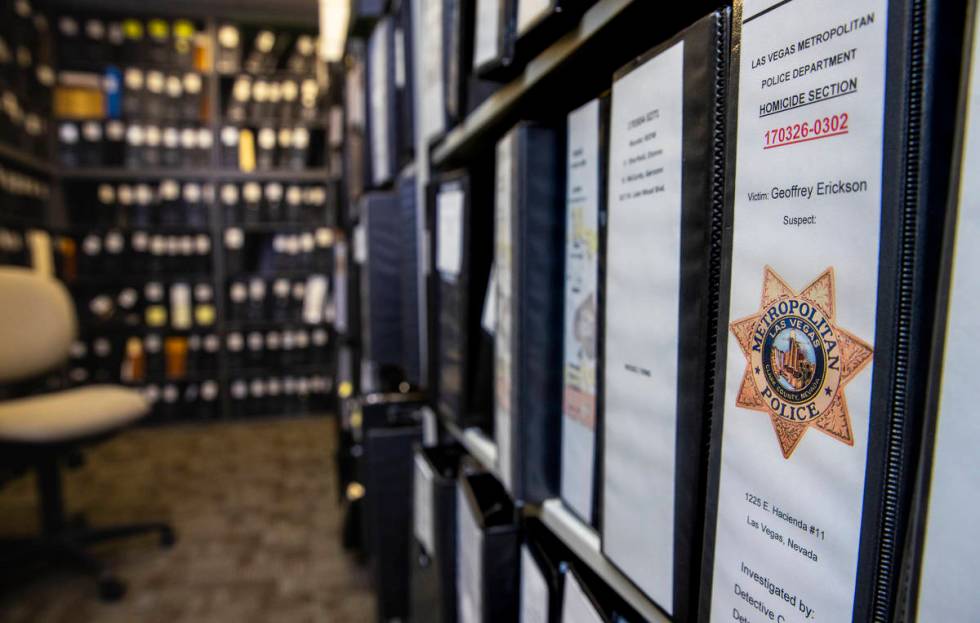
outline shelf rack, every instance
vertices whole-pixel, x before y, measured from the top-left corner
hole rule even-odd
[[[129,169],[117,167],[99,167],[91,168],[63,169],[59,175],[65,181],[100,180],[116,180],[121,181],[151,179],[187,179],[232,181],[283,181],[332,183],[338,180],[327,168],[315,168],[299,170],[259,170],[248,172],[238,170],[204,167],[196,169],[174,168]]]
[[[457,159],[467,149],[478,143],[505,124],[508,116],[529,92],[593,38],[618,16],[632,5],[636,4],[637,0],[601,0],[585,12],[576,28],[561,38],[528,63],[522,73],[511,82],[502,87],[475,109],[463,122],[448,133],[432,152],[431,163],[435,166],[442,166]]]
[[[475,459],[486,469],[497,475],[497,447],[494,441],[478,428],[461,429],[453,423],[443,420],[442,424],[450,433],[467,451]]]
[[[540,518],[543,524],[569,548],[613,590],[650,623],[669,623],[670,619],[634,586],[601,552],[599,534],[568,511],[560,499],[552,499],[544,502],[541,509]]]
[[[5,163],[12,163],[30,171],[30,172],[50,177],[54,175],[54,168],[43,160],[19,148],[0,142],[0,164]]]
[[[545,501],[541,507],[524,507],[525,515],[532,515],[540,519],[543,525],[568,547],[578,558],[594,572],[625,601],[650,623],[669,623],[670,619],[603,555],[600,545],[600,536],[594,529],[583,522],[568,510],[560,499],[555,498]],[[472,457],[490,472],[497,474],[497,446],[483,431],[476,428],[461,429],[453,423],[443,419],[440,424],[461,444]]]

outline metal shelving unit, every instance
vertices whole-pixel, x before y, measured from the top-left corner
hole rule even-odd
[[[576,28],[551,45],[529,63],[520,75],[497,91],[473,111],[460,125],[449,131],[432,151],[431,165],[439,167],[459,158],[463,152],[480,142],[484,142],[496,132],[503,130],[507,124],[510,113],[521,103],[525,96],[598,34],[612,21],[632,5],[636,4],[636,0],[600,0],[585,13]]]
[[[601,552],[599,534],[568,511],[560,499],[550,499],[543,504],[539,516],[543,524],[554,534],[612,589],[650,623],[669,623],[670,619],[635,587],[633,583],[609,562]]]
[[[23,169],[28,172],[50,177],[55,174],[55,169],[50,164],[34,155],[16,147],[0,142],[0,163],[11,163]]]

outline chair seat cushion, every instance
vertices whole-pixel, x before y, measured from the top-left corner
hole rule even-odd
[[[19,443],[56,443],[65,442],[113,431],[139,419],[149,412],[149,404],[139,392],[124,387],[109,385],[92,385],[74,389],[0,402],[0,441]]]

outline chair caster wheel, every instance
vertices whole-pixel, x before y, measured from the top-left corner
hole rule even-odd
[[[176,537],[175,533],[173,529],[168,527],[162,530],[160,534],[160,542],[161,546],[165,548],[169,548],[173,546],[176,541]]]
[[[98,587],[100,599],[105,602],[115,602],[120,600],[126,593],[126,584],[111,576],[106,576],[98,579]]]

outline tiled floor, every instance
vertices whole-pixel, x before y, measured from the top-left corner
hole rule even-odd
[[[67,472],[66,491],[70,510],[85,510],[91,525],[147,520],[169,519],[178,531],[178,544],[170,550],[160,549],[152,537],[114,544],[100,552],[130,587],[127,596],[117,604],[100,603],[92,580],[66,572],[48,572],[0,590],[0,621],[40,623],[269,622],[360,622],[374,619],[374,602],[366,570],[356,564],[340,546],[341,509],[337,503],[333,456],[335,445],[332,421],[322,417],[179,426],[132,430],[88,451],[85,467]],[[0,487],[0,537],[31,532],[35,529],[36,503],[32,476]]]

